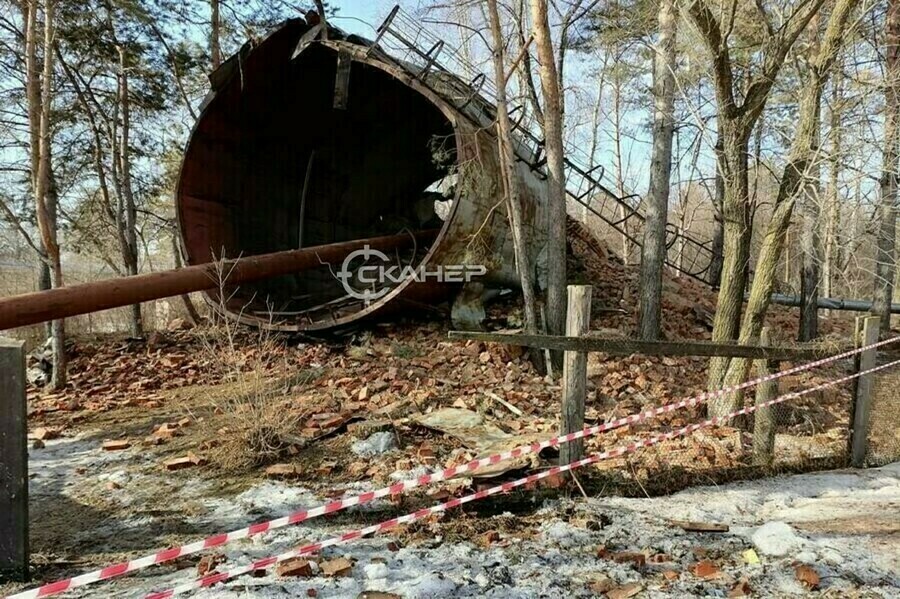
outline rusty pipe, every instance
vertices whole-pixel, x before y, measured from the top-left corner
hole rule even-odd
[[[221,273],[227,273],[226,284],[230,286],[303,271],[318,267],[323,263],[337,263],[352,252],[365,246],[384,251],[433,240],[437,234],[437,229],[414,233],[379,237],[342,242],[296,250],[290,250],[196,265],[179,269],[117,278],[13,296],[0,299],[0,330],[31,325],[39,323],[219,287]]]

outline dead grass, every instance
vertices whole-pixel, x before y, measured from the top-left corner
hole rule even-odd
[[[202,437],[208,439],[203,449],[211,463],[226,471],[241,471],[268,463],[281,457],[290,444],[287,440],[300,428],[301,412],[292,408],[291,391],[298,386],[306,385],[321,374],[314,369],[304,369],[296,373],[285,348],[285,340],[282,335],[262,327],[250,330],[225,315],[229,299],[225,283],[228,273],[223,271],[220,261],[219,280],[220,309],[201,333],[202,345],[210,362],[229,386],[227,394],[215,393],[200,398],[202,403],[212,407],[211,417],[200,420]]]

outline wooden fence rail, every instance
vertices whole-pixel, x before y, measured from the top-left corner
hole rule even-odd
[[[814,360],[852,349],[852,345],[841,348],[807,344],[790,347],[756,346],[698,341],[643,341],[631,339],[593,336],[566,336],[534,335],[515,333],[503,333],[452,331],[448,333],[451,339],[480,341],[554,350],[586,352],[600,352],[618,356],[637,354],[660,356],[687,356],[741,358],[787,361]]]

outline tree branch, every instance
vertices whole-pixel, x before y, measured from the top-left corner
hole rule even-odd
[[[737,111],[733,89],[734,77],[727,40],[723,37],[719,22],[703,0],[692,0],[687,8],[687,12],[698,29],[712,57],[713,63],[713,78],[719,102],[724,108],[726,112],[725,117],[732,117]]]

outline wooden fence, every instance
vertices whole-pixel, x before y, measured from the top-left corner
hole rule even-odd
[[[843,348],[827,347],[820,344],[799,344],[792,346],[769,346],[769,332],[764,328],[761,338],[762,345],[751,346],[732,343],[716,343],[700,341],[642,341],[633,339],[592,336],[589,331],[591,286],[568,286],[568,301],[566,335],[560,336],[505,333],[451,331],[449,335],[451,339],[498,343],[539,349],[565,351],[562,381],[561,435],[583,429],[587,383],[587,353],[600,352],[613,356],[640,354],[651,356],[680,356],[741,358],[754,360],[756,375],[761,376],[777,371],[782,361],[798,362],[817,360],[857,347],[870,345],[878,340],[878,317],[861,317],[857,319],[856,345],[850,344]],[[874,375],[862,375],[855,381],[850,420],[851,425],[850,446],[851,463],[855,468],[864,466],[866,460]],[[775,420],[772,407],[758,409],[754,417],[753,444],[754,464],[771,465],[774,456]],[[758,405],[778,397],[778,381],[773,380],[757,385],[754,402]],[[560,463],[568,463],[583,456],[583,442],[566,444],[560,447]],[[871,369],[877,363],[877,350],[873,348],[856,355],[855,372]]]

